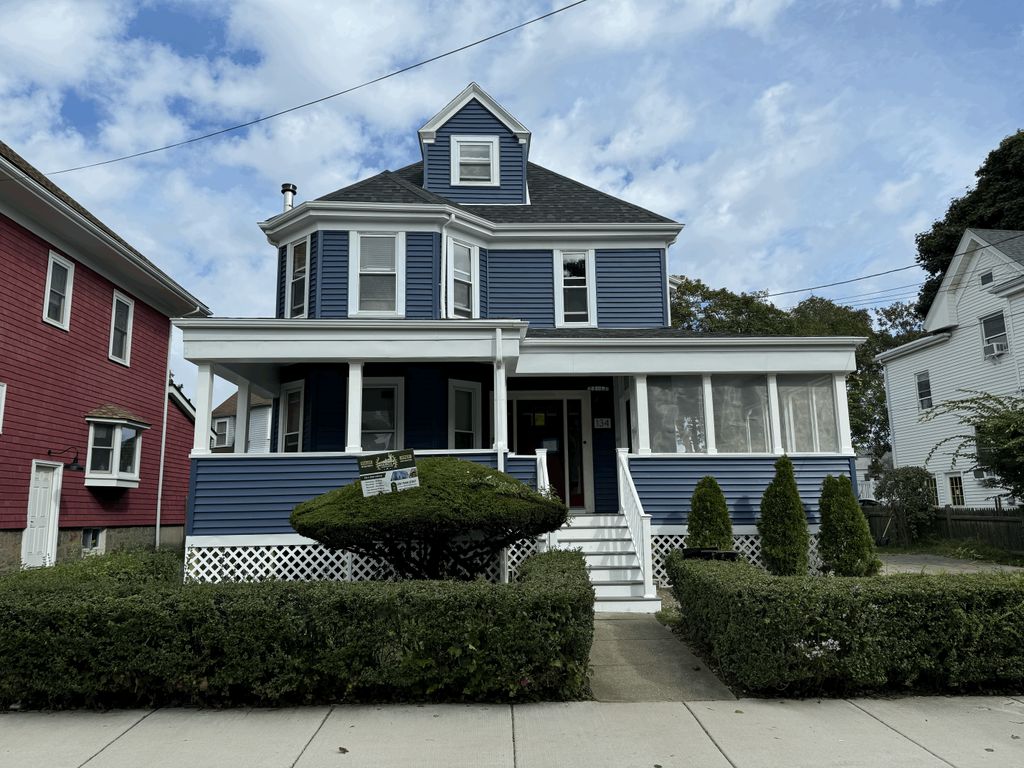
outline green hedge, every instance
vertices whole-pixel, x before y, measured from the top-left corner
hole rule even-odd
[[[683,560],[678,551],[665,560],[680,607],[682,628],[729,683],[753,693],[812,696],[913,690],[930,692],[1019,691],[1024,687],[1024,576],[1005,574],[942,575],[902,575],[862,578],[774,577],[749,564]]]
[[[184,585],[160,578],[143,578],[137,583],[92,564],[84,575],[71,568],[25,573],[0,582],[0,707],[122,707],[179,704],[272,706],[330,701],[484,701],[565,700],[586,696],[588,655],[593,631],[593,593],[579,553],[555,552],[535,556],[523,564],[521,582],[504,586],[484,582],[316,583],[267,582],[254,584]]]

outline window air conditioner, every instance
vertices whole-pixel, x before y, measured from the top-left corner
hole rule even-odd
[[[986,359],[998,357],[1008,352],[1008,345],[1004,342],[993,342],[995,343],[986,344],[983,348],[983,352]]]

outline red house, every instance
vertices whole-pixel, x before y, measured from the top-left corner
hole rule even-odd
[[[6,145],[0,142],[0,569],[41,565],[130,544],[181,543],[194,415],[187,398],[169,382],[170,317],[210,315],[205,306]]]

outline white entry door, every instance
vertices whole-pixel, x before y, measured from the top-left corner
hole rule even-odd
[[[58,463],[33,461],[28,506],[27,524],[23,534],[22,553],[22,564],[26,567],[35,567],[51,565],[55,562],[57,542],[59,506],[63,465]]]

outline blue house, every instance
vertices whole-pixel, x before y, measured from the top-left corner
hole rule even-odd
[[[739,549],[755,560],[758,554],[755,520],[761,495],[782,453],[792,456],[813,531],[821,482],[827,473],[850,475],[853,460],[845,384],[859,339],[703,336],[681,332],[670,325],[667,250],[682,229],[681,224],[529,162],[532,133],[474,82],[419,130],[421,161],[295,205],[295,186],[284,185],[284,211],[259,224],[278,255],[276,318],[181,318],[186,357],[199,367],[196,435],[207,436],[214,375],[239,385],[237,430],[244,433],[251,396],[273,398],[270,454],[211,453],[207,440],[198,438],[193,453],[187,539],[188,577],[200,580],[247,578],[366,578],[380,575],[380,565],[326,549],[299,536],[287,522],[294,504],[355,479],[358,454],[402,447],[424,454],[456,455],[496,467],[539,487],[551,487],[572,507],[572,525],[542,542],[524,542],[495,568],[505,577],[530,550],[556,544],[585,550],[601,610],[656,610],[661,556],[684,540],[690,495],[701,476],[714,474],[728,496]]]

